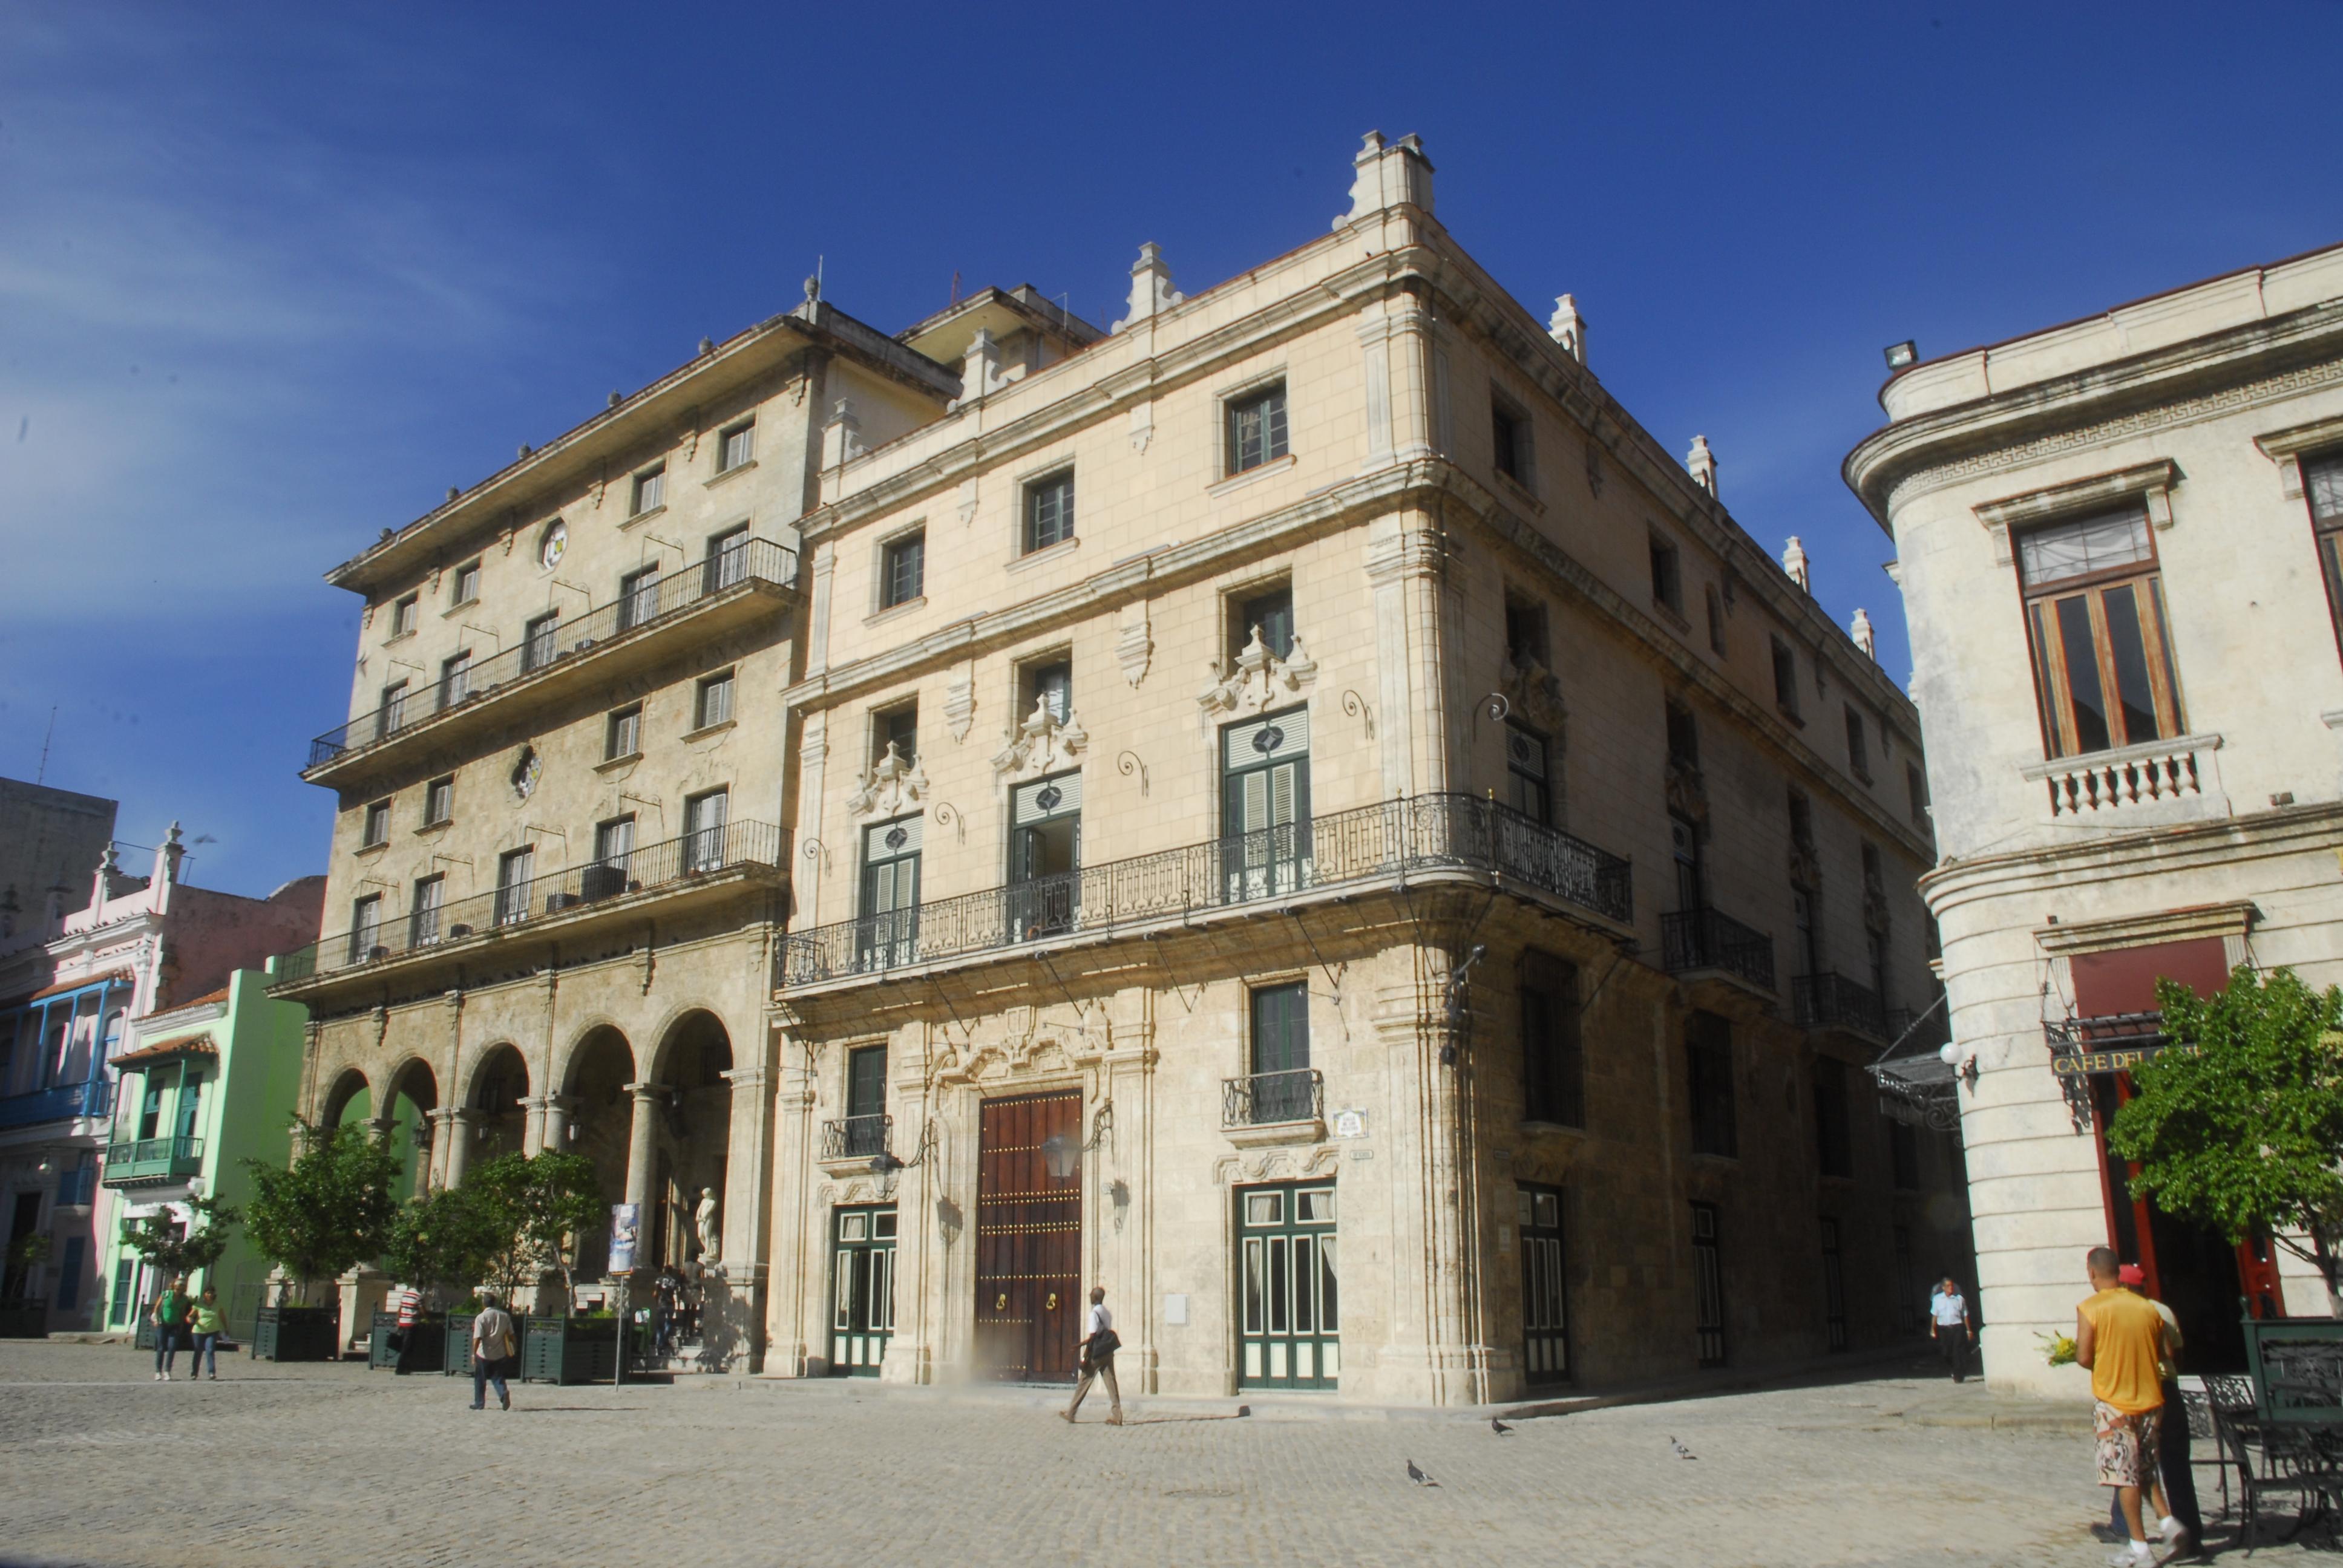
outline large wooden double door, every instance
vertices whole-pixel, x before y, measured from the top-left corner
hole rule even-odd
[[[1081,1098],[1078,1091],[983,1101],[980,1109],[975,1322],[978,1365],[994,1379],[1008,1382],[1071,1382],[1087,1305],[1081,1283]],[[1063,1178],[1051,1175],[1047,1145],[1054,1138],[1071,1167]]]

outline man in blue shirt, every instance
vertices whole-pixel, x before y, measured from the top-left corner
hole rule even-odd
[[[1948,1274],[1941,1282],[1929,1302],[1930,1332],[1955,1383],[1965,1382],[1968,1347],[1976,1338],[1967,1305],[1955,1280]]]

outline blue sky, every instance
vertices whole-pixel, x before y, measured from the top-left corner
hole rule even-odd
[[[1137,244],[1158,240],[1190,293],[1322,233],[1344,204],[1351,153],[1367,128],[1426,138],[1443,219],[1495,276],[1540,315],[1565,289],[1586,311],[1594,368],[1671,451],[1707,434],[1734,512],[1768,549],[1800,533],[1833,616],[1869,608],[1891,673],[1909,668],[1884,538],[1838,481],[1839,459],[1876,422],[1881,346],[1909,336],[1931,355],[2094,312],[2126,298],[2343,239],[2331,87],[2319,67],[2343,43],[2343,4],[2202,6],[1138,6],[1120,7],[319,5],[0,0],[0,775],[32,778],[55,707],[48,782],[121,799],[123,838],[150,844],[174,817],[201,835],[197,880],[249,892],[324,867],[331,799],[296,777],[308,737],[343,718],[357,606],[319,576],[374,537],[688,357],[696,343],[790,307],[820,256],[833,303],[890,331],[941,306],[952,286],[1030,281],[1094,320],[1115,314]]]

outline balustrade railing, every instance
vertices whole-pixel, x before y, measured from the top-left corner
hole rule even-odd
[[[1775,987],[1775,956],[1772,938],[1712,909],[1704,908],[1662,915],[1664,966],[1670,974],[1704,970],[1721,970],[1770,992]]]
[[[127,1181],[189,1173],[200,1167],[202,1156],[202,1140],[197,1136],[185,1135],[112,1142],[106,1147],[103,1182],[110,1186]]]
[[[891,1115],[869,1114],[828,1121],[824,1122],[822,1159],[830,1161],[872,1158],[891,1151]]]
[[[0,1128],[23,1127],[47,1121],[106,1115],[112,1104],[111,1083],[102,1078],[77,1083],[57,1085],[34,1091],[0,1098]]]
[[[1795,978],[1793,982],[1793,1003],[1795,1020],[1801,1027],[1842,1029],[1877,1039],[1888,1039],[1884,1005],[1880,996],[1860,984],[1836,973],[1827,972]]]
[[[1223,1128],[1299,1122],[1322,1119],[1322,1075],[1318,1070],[1304,1068],[1223,1080]]]
[[[491,692],[508,681],[539,670],[621,636],[631,635],[652,623],[752,578],[783,586],[796,580],[796,552],[767,539],[749,538],[732,543],[703,559],[634,585],[619,598],[578,615],[531,628],[513,646],[493,655],[444,667],[439,676],[313,739],[307,766],[312,768],[388,739],[425,719]]]
[[[280,983],[357,967],[493,930],[510,930],[616,897],[677,885],[743,864],[778,868],[783,863],[783,833],[771,824],[742,820],[705,829],[447,903],[363,925],[278,957],[276,979]]]
[[[1104,934],[1122,926],[1294,896],[1307,891],[1431,870],[1461,869],[1499,876],[1617,922],[1632,920],[1632,868],[1627,860],[1484,799],[1456,793],[1409,798],[1011,884],[814,928],[786,939],[781,984],[790,986],[1006,950],[1034,940],[1063,934]]]

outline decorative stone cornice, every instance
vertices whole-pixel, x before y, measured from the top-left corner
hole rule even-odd
[[[2303,483],[2298,457],[2306,451],[2331,445],[2343,444],[2343,415],[2264,433],[2255,437],[2255,446],[2278,467],[2282,498],[2298,501],[2303,496]]]
[[[1037,700],[1034,710],[990,760],[996,775],[1005,779],[1039,775],[1077,766],[1089,739],[1077,716],[1071,712],[1061,721],[1046,699]]]
[[[1217,659],[1209,667],[1216,679],[1197,695],[1198,705],[1206,718],[1255,712],[1292,700],[1313,684],[1318,668],[1298,632],[1292,636],[1291,649],[1282,658],[1271,652],[1262,638],[1260,627],[1254,626],[1247,644],[1237,653],[1232,668],[1224,675]]]
[[[2176,462],[2163,458],[1976,505],[1972,510],[1992,535],[1997,565],[2011,564],[2008,528],[2109,508],[2136,497],[2142,500],[2151,523],[2160,530],[2173,526],[2168,493],[2182,477]]]
[[[2251,900],[2232,900],[2192,907],[2036,927],[2033,934],[2044,952],[2057,955],[2095,952],[2155,943],[2210,937],[2242,940],[2261,913]]]
[[[846,802],[849,813],[858,819],[879,819],[899,815],[920,807],[926,799],[929,787],[923,770],[916,759],[907,763],[901,759],[896,743],[890,741],[881,758],[859,776],[856,788]]]

